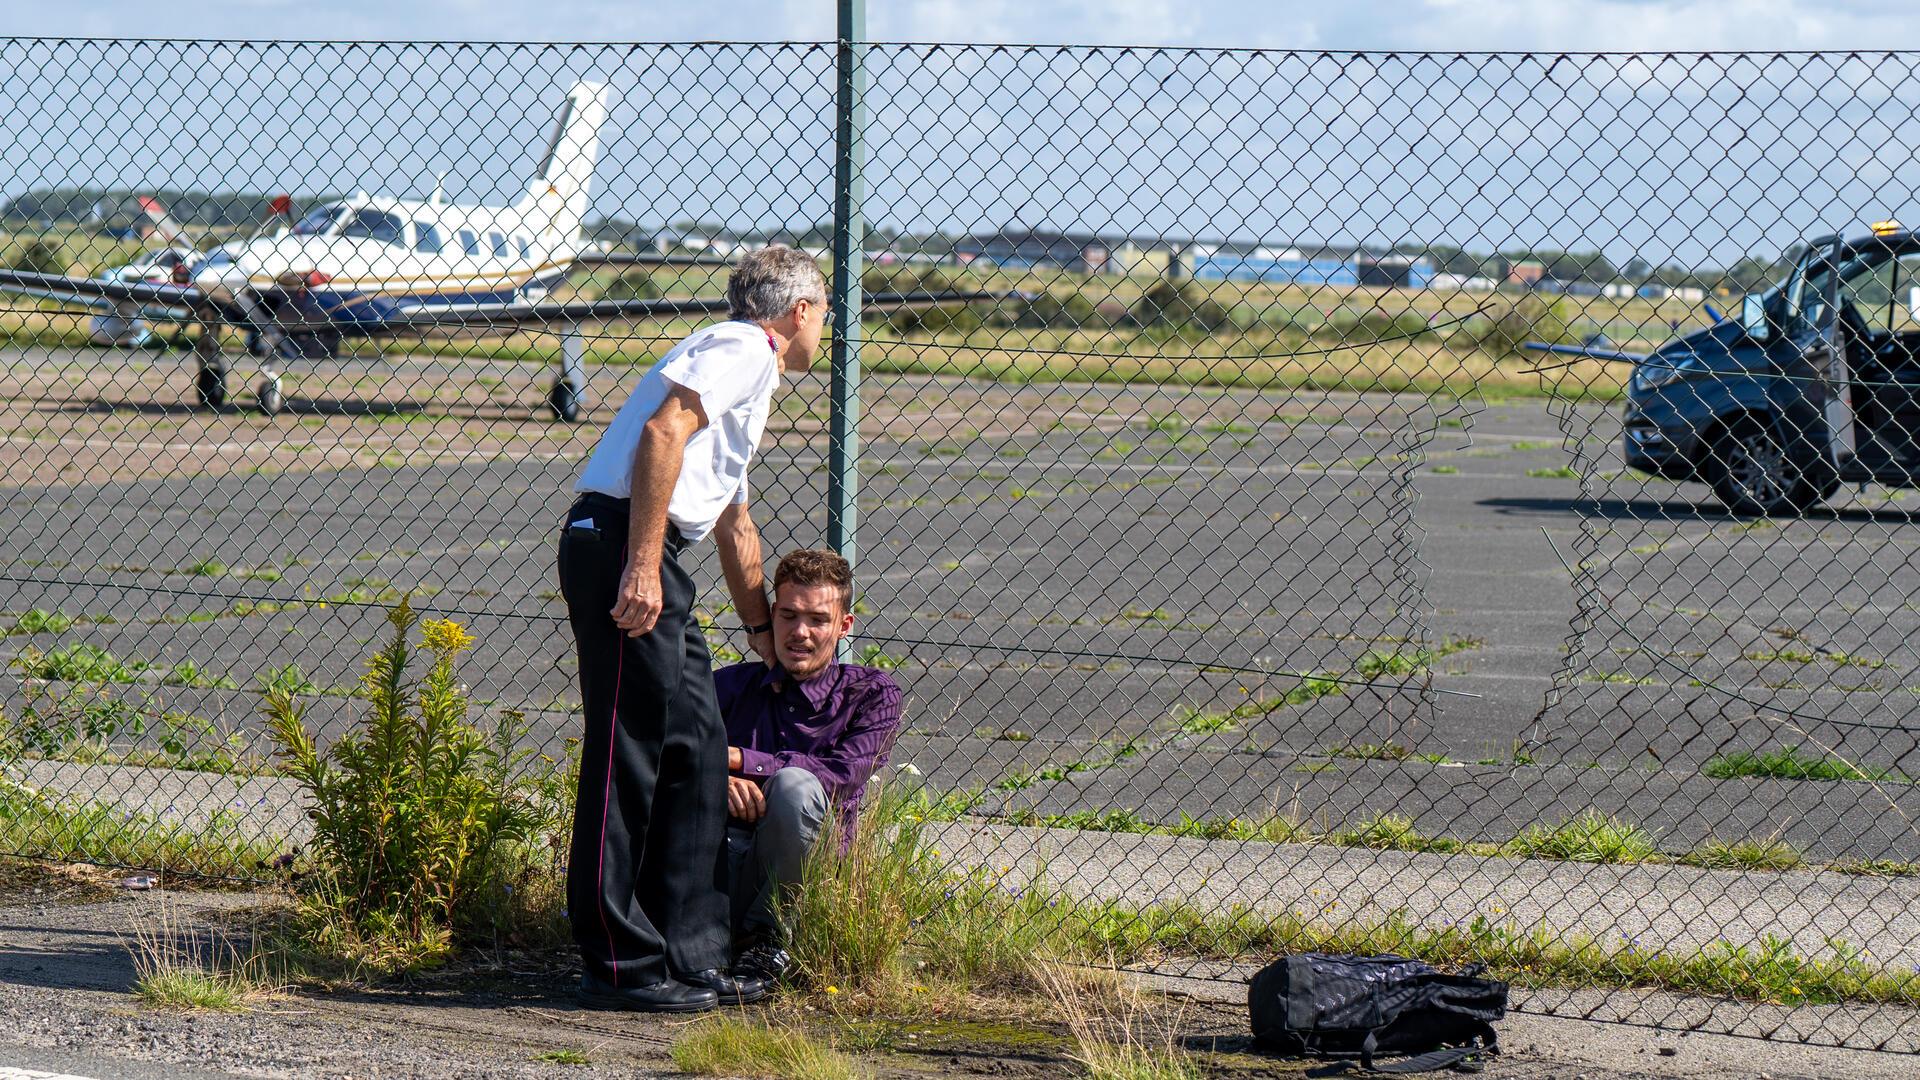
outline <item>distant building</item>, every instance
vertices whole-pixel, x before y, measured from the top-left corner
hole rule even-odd
[[[1455,290],[1473,292],[1491,292],[1496,290],[1499,284],[1494,278],[1478,275],[1469,275],[1453,273],[1435,273],[1429,281],[1428,287],[1443,290]]]
[[[1050,267],[1081,273],[1105,273],[1114,248],[1128,242],[1123,240],[1111,240],[1094,235],[1051,232],[1039,230],[1003,230],[991,233],[967,235],[954,244],[955,261],[965,264],[980,260],[1011,269]]]
[[[1426,256],[1374,252],[1361,248],[1283,246],[1226,242],[1188,244],[1181,255],[1185,271],[1196,279],[1303,285],[1341,285],[1398,288],[1425,288],[1432,283],[1435,268]]]
[[[1545,265],[1535,261],[1523,261],[1510,264],[1504,283],[1531,289],[1545,278]]]

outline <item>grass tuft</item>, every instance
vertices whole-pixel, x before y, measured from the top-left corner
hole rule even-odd
[[[1195,1059],[1181,1048],[1175,1031],[1184,1017],[1176,1016],[1156,1034],[1149,1030],[1154,1024],[1144,995],[1134,992],[1085,993],[1086,980],[1059,968],[1049,968],[1044,971],[1043,986],[1057,1014],[1065,1020],[1075,1046],[1069,1057],[1081,1066],[1089,1080],[1201,1080],[1205,1075]]]
[[[1745,840],[1731,841],[1709,840],[1698,849],[1681,858],[1682,863],[1710,869],[1726,869],[1780,871],[1797,869],[1806,864],[1805,857],[1790,844],[1776,837],[1762,840]]]
[[[1506,846],[1506,854],[1577,862],[1610,863],[1644,862],[1658,853],[1653,839],[1640,827],[1589,809],[1576,817],[1552,826],[1538,825],[1528,828]]]
[[[781,1080],[854,1080],[869,1075],[851,1059],[795,1027],[774,1025],[724,1015],[702,1020],[689,1028],[669,1050],[675,1066],[683,1072],[703,1076],[774,1078]]]
[[[1721,755],[1709,760],[1703,768],[1704,775],[1718,780],[1745,777],[1761,777],[1800,780],[1838,781],[1887,781],[1901,779],[1890,771],[1881,769],[1869,770],[1834,756],[1804,754],[1797,745],[1770,751],[1742,751]]]
[[[264,955],[244,948],[214,927],[181,928],[171,905],[163,900],[158,918],[137,925],[129,948],[135,967],[134,995],[147,1006],[235,1012],[275,992]]]

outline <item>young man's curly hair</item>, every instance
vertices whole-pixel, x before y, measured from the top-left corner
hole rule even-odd
[[[775,572],[773,584],[775,590],[787,583],[805,587],[829,585],[837,589],[843,614],[851,609],[854,586],[852,570],[847,560],[834,551],[822,549],[801,549],[787,553],[780,561]]]

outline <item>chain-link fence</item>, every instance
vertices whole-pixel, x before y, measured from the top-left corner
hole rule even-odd
[[[857,660],[892,670],[909,703],[893,762],[921,772],[945,856],[1002,882],[1125,917],[1136,961],[1173,974],[1237,978],[1280,947],[1395,951],[1495,965],[1533,1010],[1913,1051],[1917,1044],[1914,619],[1908,569],[1920,240],[1878,220],[1913,213],[1914,55],[1539,56],[859,45],[865,88]],[[631,384],[673,342],[711,317],[733,252],[776,239],[827,253],[834,235],[836,45],[450,46],[17,41],[1,42],[5,500],[0,627],[8,659],[0,850],[248,876],[304,830],[299,791],[273,767],[259,709],[266,687],[298,689],[326,740],[357,719],[356,679],[399,598],[466,624],[480,643],[461,671],[487,712],[524,714],[530,744],[562,761],[582,718],[551,550],[572,477]],[[827,372],[789,381],[752,474],[756,509],[773,552],[824,541],[832,476]],[[739,659],[730,613],[709,607],[716,658]]]

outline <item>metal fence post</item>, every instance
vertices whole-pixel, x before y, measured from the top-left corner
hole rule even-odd
[[[863,168],[865,0],[838,0],[835,187],[834,191],[831,301],[836,320],[832,332],[831,357],[828,540],[850,563],[856,561],[860,397],[861,276],[864,239],[863,198]]]

